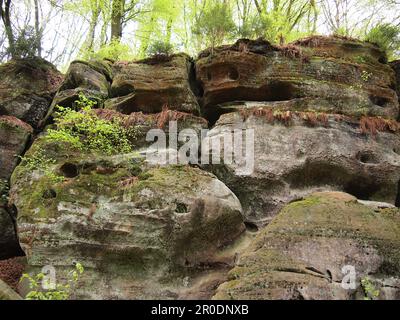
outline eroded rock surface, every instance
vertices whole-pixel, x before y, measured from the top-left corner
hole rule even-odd
[[[47,155],[57,160],[49,170],[65,178],[60,182],[54,182],[51,176],[39,170],[27,170],[22,163],[15,171],[12,178],[11,200],[18,211],[18,228],[20,241],[32,269],[49,264],[61,269],[70,267],[75,260],[81,262],[87,269],[82,289],[77,295],[86,298],[157,298],[178,296],[180,291],[187,288],[187,284],[204,266],[223,265],[231,263],[232,258],[221,257],[219,253],[224,246],[230,244],[244,232],[244,228],[241,205],[236,196],[213,175],[199,169],[185,166],[148,167],[142,158],[133,154],[105,157],[98,154],[85,154],[71,150],[60,144],[47,144],[42,137],[34,143],[27,156],[39,148],[47,151]]]
[[[365,297],[383,299],[399,299],[400,295],[400,236],[400,213],[398,209],[375,209],[362,205],[351,195],[335,192],[316,193],[304,199],[287,205],[271,223],[260,232],[250,246],[248,252],[242,255],[237,265],[230,273],[230,280],[220,286],[214,298],[221,299],[361,299]],[[356,289],[346,289],[342,287],[342,280],[349,269],[341,270],[346,266],[354,267],[356,272]],[[373,286],[366,289],[365,281]],[[378,289],[378,296],[371,295],[374,291]]]
[[[280,121],[278,115],[267,117],[273,112],[266,106],[255,109],[248,117],[239,112],[224,114],[209,133],[207,139],[210,145],[213,139],[222,139],[226,133],[245,129],[254,130],[254,171],[248,175],[241,174],[245,164],[237,161],[230,164],[211,165],[213,172],[232,189],[241,201],[247,221],[260,225],[267,223],[279,210],[286,203],[317,190],[342,190],[365,200],[376,200],[398,205],[398,183],[400,179],[400,136],[392,132],[380,132],[375,135],[361,132],[360,124],[344,118],[329,116],[321,120],[316,119],[311,123],[306,114],[290,113],[289,118]],[[251,150],[248,146],[245,151],[251,157]],[[211,153],[218,151],[211,148]]]
[[[14,116],[34,127],[40,126],[48,111],[53,97],[59,86],[62,81],[62,75],[51,63],[39,58],[32,59],[23,59],[9,62],[0,66],[0,72],[1,76],[0,83],[0,115]]]
[[[111,87],[111,99],[105,102],[106,108],[110,108],[126,114],[139,111],[150,113],[160,112],[165,108],[190,113],[197,115],[201,112],[195,95],[191,88],[193,72],[191,63],[189,57],[184,54],[178,54],[163,60],[150,59],[134,62],[120,62],[113,65],[114,78]]]
[[[293,104],[292,110],[329,112],[355,116],[368,115],[397,119],[399,113],[394,71],[386,63],[384,53],[375,46],[367,43],[332,37],[313,37],[284,47],[275,47],[266,42],[259,41],[239,40],[235,45],[218,48],[213,55],[208,51],[201,54],[196,62],[196,75],[203,88],[204,93],[202,102],[208,117],[213,118],[220,108],[220,104],[236,101],[279,101],[292,100]]]

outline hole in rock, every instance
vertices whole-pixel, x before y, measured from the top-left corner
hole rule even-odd
[[[42,197],[45,199],[49,199],[56,198],[57,194],[56,193],[53,189],[48,189],[43,192]]]
[[[379,162],[375,155],[373,153],[366,151],[368,152],[358,152],[358,153],[356,157],[359,161],[366,164],[371,163],[375,163],[375,164]]]
[[[396,197],[395,204],[396,207],[400,207],[400,180],[398,183],[397,189],[397,193]]]
[[[258,231],[258,227],[255,223],[247,221],[244,222],[244,223],[247,230],[251,232],[256,232]]]
[[[67,178],[73,178],[77,176],[78,176],[79,172],[77,165],[70,163],[65,163],[60,167],[60,171],[63,176]]]
[[[375,105],[382,107],[385,107],[388,102],[389,104],[390,100],[388,98],[377,96],[370,96],[369,98],[371,102]]]
[[[176,207],[175,211],[178,213],[187,213],[188,211],[187,205],[183,203],[179,202],[177,204],[176,202]]]
[[[374,195],[382,187],[375,182],[365,178],[358,178],[360,179],[355,179],[346,184],[344,188],[344,192],[348,193],[354,196],[359,199],[364,200],[369,200],[373,194]]]

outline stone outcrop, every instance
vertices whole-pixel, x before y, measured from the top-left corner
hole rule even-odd
[[[80,61],[73,61],[71,64],[66,74],[65,79],[53,100],[48,116],[53,112],[56,105],[64,107],[73,107],[81,94],[90,99],[97,102],[99,108],[101,107],[104,100],[108,98],[111,78],[111,63],[107,61],[92,61],[88,62]]]
[[[26,59],[8,62],[0,67],[0,72],[1,76],[0,83],[0,115],[14,116],[36,128],[41,125],[43,120],[48,112],[53,97],[59,86],[62,81],[62,75],[53,65],[42,59],[37,58]]]
[[[316,193],[306,198],[287,205],[271,223],[260,232],[251,244],[247,252],[241,256],[237,265],[229,274],[230,280],[219,287],[214,299],[362,299],[366,297],[376,299],[399,299],[400,295],[400,232],[400,213],[398,209],[377,209],[358,203],[356,198],[347,194],[334,192]],[[355,289],[343,289],[342,282],[344,276],[349,274],[349,269],[341,269],[351,266],[355,269]]]
[[[235,162],[228,164],[223,162],[219,165],[208,166],[215,174],[231,188],[241,201],[247,221],[259,226],[268,223],[284,204],[317,190],[341,190],[352,194],[362,199],[387,202],[398,205],[398,184],[400,180],[400,136],[393,131],[372,133],[362,131],[368,118],[363,119],[361,128],[360,122],[336,115],[317,115],[313,113],[274,113],[274,106],[266,104],[262,107],[248,109],[248,113],[234,112],[223,114],[206,138],[211,146],[213,139],[223,139],[225,133],[240,129],[254,130],[254,171],[248,175],[240,174],[244,164]],[[395,126],[396,122],[387,121]],[[284,103],[272,103],[276,106]],[[252,150],[246,149],[249,155]],[[219,152],[211,149],[211,153]]]
[[[113,64],[113,73],[114,75],[111,87],[111,99],[105,102],[106,107],[127,114],[134,112],[141,111],[148,113],[162,112],[163,108],[190,113],[197,115],[201,112],[195,95],[191,88],[192,82],[193,72],[190,60],[188,56],[184,54],[178,54],[165,59],[152,58],[135,62],[121,62]]]
[[[196,79],[201,83],[204,93],[202,100],[204,111],[210,119],[220,112],[220,105],[236,101],[292,101],[292,110],[337,113],[354,116],[367,115],[398,119],[399,107],[395,87],[395,76],[393,70],[386,63],[384,53],[371,44],[334,37],[314,37],[283,47],[276,47],[262,41],[239,40],[235,45],[218,48],[213,55],[208,51],[201,53],[196,63]]]
[[[189,166],[176,166],[156,167],[148,166],[142,157],[131,154],[106,157],[99,154],[84,154],[57,143],[47,143],[44,137],[37,140],[28,152],[27,157],[39,149],[46,150],[48,156],[56,160],[49,170],[65,178],[56,183],[48,173],[40,170],[27,170],[23,162],[15,171],[12,177],[11,201],[18,211],[18,230],[21,244],[26,254],[31,270],[50,264],[62,270],[71,267],[74,261],[78,261],[86,267],[84,286],[78,294],[80,298],[158,298],[170,294],[177,297],[182,289],[186,289],[183,279],[187,277],[188,281],[207,266],[231,264],[232,258],[221,257],[220,251],[243,233],[245,228],[243,222],[241,205],[236,196],[212,174]]]
[[[86,269],[72,298],[121,299],[209,299],[356,299],[361,298],[398,299],[400,284],[399,238],[400,174],[399,72],[397,62],[388,63],[384,53],[375,45],[341,37],[310,37],[285,46],[275,46],[264,40],[239,40],[234,44],[203,51],[195,62],[185,54],[155,57],[138,61],[73,61],[61,85],[61,75],[47,63],[13,62],[0,67],[6,74],[0,83],[0,259],[18,255],[19,241],[27,259],[26,271],[36,275],[44,265],[53,265],[62,281],[76,261]],[[254,152],[245,144],[245,151],[254,161],[254,167],[246,171],[247,159],[208,164],[177,165],[157,163],[145,157],[153,141],[145,141],[149,129],[164,130],[167,144],[157,155],[178,155],[171,151],[173,125],[168,121],[177,121],[177,132],[190,128],[203,143],[224,140],[228,132],[254,133]],[[88,101],[77,102],[81,94],[96,102],[92,111],[86,109],[70,119],[71,131],[57,131],[60,122],[52,121],[57,105],[78,110]],[[355,290],[344,290],[341,285],[344,265],[354,265],[357,273]],[[214,156],[221,152],[211,142],[208,149],[196,147],[195,154],[203,157],[205,150]],[[86,115],[94,126],[88,129],[73,123]],[[179,148],[187,142],[186,137],[176,142]],[[92,136],[103,138],[84,144]],[[22,88],[22,92],[10,90],[12,86]],[[22,162],[17,157],[27,150]],[[36,81],[35,74],[47,75]],[[210,129],[205,138],[202,134],[206,128]],[[10,278],[19,278],[17,271]]]

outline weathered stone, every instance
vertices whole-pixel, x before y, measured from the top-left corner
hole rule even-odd
[[[284,204],[315,191],[332,189],[344,191],[363,199],[399,204],[398,185],[400,178],[400,137],[397,133],[387,132],[379,132],[374,135],[361,132],[359,122],[345,117],[330,115],[305,114],[292,112],[275,113],[270,109],[271,105],[267,104],[263,107],[254,109],[245,117],[241,111],[223,114],[213,129],[209,131],[207,138],[210,145],[210,153],[216,153],[211,144],[212,139],[223,139],[225,132],[231,133],[236,129],[247,129],[254,130],[254,170],[247,175],[242,174],[244,163],[225,163],[208,166],[239,198],[244,209],[246,220],[259,226],[268,223]],[[261,113],[264,110],[270,110],[271,119]],[[246,153],[251,156],[251,149],[246,149]]]
[[[248,40],[239,40],[234,46],[225,46],[216,50],[214,54],[200,54],[200,58],[196,61],[196,76],[204,91],[202,102],[207,119],[212,119],[219,113],[221,104],[237,101],[284,101],[291,100],[296,110],[307,111],[319,111],[357,116],[368,115],[397,119],[399,111],[398,99],[395,89],[395,76],[393,71],[382,59],[383,53],[376,47],[370,44],[331,37],[313,41],[309,40],[285,47],[275,47],[266,42],[263,47],[259,40],[254,44]]]
[[[33,130],[29,125],[18,119],[14,117],[10,116],[0,116],[0,179],[9,179],[13,170],[17,164],[19,160],[18,156],[22,154],[25,149],[27,143]]]
[[[99,154],[87,154],[69,149],[65,144],[47,142],[43,136],[36,141],[26,155],[28,156],[40,148],[47,151],[47,156],[57,161],[47,169],[66,178],[61,182],[54,182],[48,174],[37,170],[26,170],[23,162],[13,173],[10,200],[18,211],[18,226],[20,242],[26,254],[31,270],[49,264],[61,269],[70,267],[74,261],[79,261],[87,268],[83,288],[78,293],[79,297],[106,298],[160,298],[172,292],[177,295],[180,289],[172,289],[174,283],[182,289],[185,278],[194,276],[197,268],[222,263],[218,254],[224,246],[233,242],[244,230],[240,203],[234,194],[212,174],[187,166],[151,167],[142,158],[134,154],[106,157]]]
[[[397,60],[390,63],[391,66],[395,72],[397,83],[397,87],[396,85],[398,95],[400,99],[400,60]]]
[[[219,287],[214,299],[362,299],[366,297],[384,299],[400,299],[400,211],[396,209],[386,209],[376,210],[358,203],[357,199],[347,194],[336,192],[316,193],[306,198],[287,205],[272,222],[258,234],[246,253],[241,256],[237,265],[230,273],[230,280]],[[349,274],[349,269],[341,270],[346,266],[355,268],[355,289],[346,289],[342,287],[342,279]],[[371,292],[363,288],[360,282],[367,279],[379,293],[378,297],[371,297]]]
[[[191,89],[192,74],[191,63],[188,56],[183,54],[179,54],[160,61],[150,59],[134,62],[125,63],[121,62],[115,63],[113,67],[114,78],[111,87],[111,99],[105,102],[106,108],[113,109],[126,114],[139,111],[150,113],[160,112],[166,107],[171,110],[175,110],[194,114],[198,115],[200,110],[195,96]]]
[[[0,83],[0,115],[7,115],[14,116],[28,123],[34,127],[38,127],[46,115],[50,106],[53,95],[57,90],[62,80],[62,75],[51,63],[39,58],[23,59],[9,62],[0,66],[0,72],[1,76]]]
[[[73,61],[68,70],[63,83],[53,100],[48,116],[54,111],[54,107],[57,105],[64,107],[74,107],[77,100],[79,100],[79,95],[84,94],[86,98],[96,101],[98,107],[102,106],[103,101],[108,97],[110,84],[109,83],[110,71],[107,71],[105,63],[92,61],[91,63],[80,61]]]
[[[1,280],[0,281],[0,300],[22,300],[21,296],[20,296],[5,283]]]

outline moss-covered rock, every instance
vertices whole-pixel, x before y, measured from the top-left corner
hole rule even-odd
[[[230,273],[230,280],[220,286],[214,298],[243,299],[356,299],[369,295],[361,285],[361,280],[368,279],[379,292],[379,299],[398,299],[400,295],[400,211],[396,209],[378,209],[361,204],[352,195],[336,192],[316,193],[306,198],[287,205],[272,222],[259,233],[245,254],[240,259],[238,264]],[[342,280],[348,272],[342,273],[342,267],[353,266],[356,272],[356,288],[349,290],[342,287]]]
[[[13,60],[0,66],[0,72],[1,76],[0,83],[0,115],[7,115],[16,117],[35,127],[40,126],[49,109],[53,97],[62,81],[62,75],[51,63],[39,58],[26,58],[28,59]]]
[[[240,204],[235,195],[221,182],[211,174],[188,166],[177,166],[155,167],[147,165],[144,158],[135,153],[126,155],[106,156],[96,153],[84,153],[61,144],[47,141],[45,136],[37,139],[25,157],[30,156],[38,150],[46,150],[46,155],[54,160],[46,170],[27,169],[24,161],[15,170],[11,180],[10,202],[18,209],[18,226],[20,241],[32,269],[49,264],[61,269],[70,267],[74,261],[80,261],[87,269],[85,287],[80,293],[82,297],[121,298],[150,297],[156,298],[163,296],[150,291],[158,281],[166,281],[166,286],[158,285],[157,289],[162,291],[173,282],[180,280],[206,265],[214,265],[218,253],[223,247],[233,242],[244,230]],[[140,285],[142,292],[134,288]],[[63,176],[63,180],[54,178]]]

